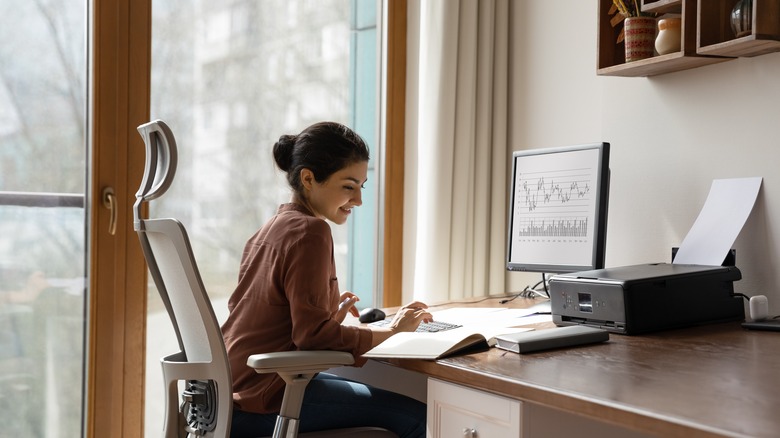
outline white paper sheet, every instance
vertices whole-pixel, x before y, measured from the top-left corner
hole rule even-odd
[[[692,264],[717,266],[721,265],[745,223],[755,203],[762,181],[761,176],[752,178],[718,179],[713,181],[710,192],[698,217],[677,251],[673,264]]]
[[[431,313],[435,321],[439,321],[467,326],[488,325],[503,325],[506,318],[502,314],[509,309],[503,308],[482,308],[460,307],[455,307],[442,310],[432,311]],[[511,325],[505,325],[507,328]]]
[[[458,324],[468,327],[517,327],[515,326],[551,321],[551,315],[547,314],[543,315],[537,315],[536,310],[530,309],[502,308],[483,308],[455,307],[431,312],[435,321],[440,321]]]

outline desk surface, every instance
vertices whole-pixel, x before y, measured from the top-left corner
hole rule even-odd
[[[612,335],[607,343],[521,355],[494,348],[487,351],[432,361],[398,359],[386,361],[394,365],[444,380],[535,403],[662,436],[729,436],[778,437],[780,430],[780,332],[754,331],[745,330],[736,322],[660,332],[638,336]],[[512,305],[526,308],[533,300],[517,299]],[[499,305],[489,300],[480,302],[479,306]],[[538,329],[554,327],[551,322]]]

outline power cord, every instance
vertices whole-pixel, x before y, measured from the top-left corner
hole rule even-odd
[[[737,292],[733,293],[732,292],[732,296],[737,297],[741,297],[748,301],[750,300],[750,297],[746,295],[741,293],[735,293]]]
[[[501,304],[505,304],[514,300],[519,297],[528,298],[534,298],[538,296],[544,297],[549,299],[549,293],[547,287],[547,281],[546,277],[544,273],[542,273],[542,280],[541,280],[532,286],[528,285],[521,291],[515,294],[510,298],[504,299],[498,302]],[[541,284],[543,287],[543,291],[537,289]]]

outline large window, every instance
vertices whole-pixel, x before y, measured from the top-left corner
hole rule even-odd
[[[274,168],[271,149],[281,134],[295,134],[312,123],[324,120],[338,121],[356,129],[370,144],[372,155],[362,208],[358,208],[347,226],[332,225],[341,288],[360,295],[362,307],[375,301],[376,204],[378,180],[375,163],[380,154],[376,135],[377,63],[377,0],[303,0],[219,1],[153,0],[152,95],[151,117],[165,120],[175,133],[179,150],[179,168],[173,185],[162,201],[152,203],[151,217],[168,216],[179,218],[188,229],[194,253],[219,320],[223,320],[227,313],[226,302],[236,283],[240,257],[246,240],[274,214],[278,206],[291,198],[283,175]],[[147,358],[146,437],[159,436],[162,420],[162,387],[158,358],[175,350],[177,343],[154,286],[149,284]]]
[[[81,0],[50,0],[46,1],[3,2],[0,6],[0,96],[0,271],[0,399],[1,437],[74,437],[82,435],[86,222],[85,218],[86,140],[86,3]]]

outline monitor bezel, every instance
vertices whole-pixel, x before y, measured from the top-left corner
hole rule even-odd
[[[603,269],[605,265],[606,243],[610,172],[609,167],[610,143],[606,142],[590,143],[568,146],[533,149],[514,151],[512,155],[508,222],[507,227],[506,269],[511,272],[536,272],[558,274],[576,272],[597,269]],[[559,153],[583,150],[595,150],[599,150],[597,176],[596,201],[597,205],[595,215],[594,241],[590,265],[573,265],[515,262],[511,261],[512,247],[512,235],[514,223],[515,188],[518,157]]]

